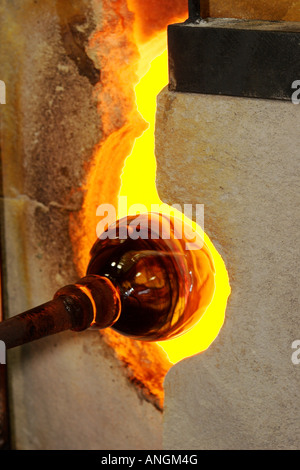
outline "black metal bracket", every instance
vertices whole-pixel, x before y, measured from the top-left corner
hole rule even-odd
[[[300,79],[300,22],[272,22],[264,21],[210,18],[204,20],[200,18],[200,2],[189,1],[190,17],[186,23],[170,25],[168,29],[169,64],[169,88],[173,91],[258,98],[285,100],[291,100],[293,82]],[[191,16],[199,14],[194,21],[190,22]]]
[[[200,11],[200,0],[188,0],[188,5],[189,17],[186,23],[194,23],[200,20],[201,20]]]
[[[7,450],[10,448],[9,431],[8,403],[7,379],[6,365],[0,364],[0,450]]]
[[[9,413],[9,406],[7,368],[7,364],[0,364],[0,450],[9,450],[11,447]],[[3,269],[4,251],[4,235],[3,230],[0,230],[0,324],[4,319],[4,284],[3,279],[5,276],[5,269]],[[4,227],[4,201],[2,184],[3,180],[1,152],[1,146],[0,149],[0,219],[0,227]]]

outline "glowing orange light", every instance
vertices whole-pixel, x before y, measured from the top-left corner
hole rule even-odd
[[[84,186],[85,197],[81,214],[71,216],[70,231],[75,248],[75,259],[80,276],[84,275],[89,259],[89,251],[95,240],[96,235],[95,230],[99,220],[96,216],[97,205],[108,202],[118,208],[118,218],[126,215],[129,207],[134,204],[143,204],[149,211],[152,204],[162,204],[155,185],[156,170],[154,132],[157,95],[168,82],[168,75],[166,41],[166,21],[170,22],[183,21],[186,17],[186,7],[181,0],[149,0],[150,4],[134,0],[127,0],[128,9],[136,13],[133,23],[131,12],[124,10],[122,0],[117,0],[113,4],[104,0],[103,12],[108,12],[103,21],[102,30],[95,33],[90,42],[90,47],[98,54],[101,65],[101,86],[96,91],[99,101],[99,111],[102,117],[104,136],[95,152],[93,160],[87,171],[87,180]],[[151,397],[158,401],[158,406],[162,406],[163,396],[163,379],[170,366],[184,358],[205,350],[216,337],[223,323],[227,299],[230,292],[227,272],[223,260],[205,234],[204,239],[212,254],[216,270],[216,286],[214,298],[198,325],[180,338],[155,344],[136,342],[120,335],[109,329],[104,331],[104,337],[131,371],[131,379],[147,390]],[[156,20],[150,24],[146,15],[142,16],[146,9]],[[123,196],[127,196],[127,206],[121,204]],[[116,14],[111,23],[112,8]],[[168,206],[164,206],[161,211],[168,212]],[[171,16],[170,11],[174,12],[178,17]]]
[[[166,32],[164,31],[146,42],[139,45],[140,60],[138,70],[139,81],[135,88],[137,108],[148,124],[148,128],[135,142],[132,152],[126,159],[121,178],[122,182],[119,196],[127,197],[128,207],[134,204],[144,204],[149,212],[152,204],[162,204],[157,192],[155,181],[156,167],[154,141],[154,136],[156,105],[156,98],[161,89],[168,84],[168,61],[166,45]],[[181,337],[173,340],[158,343],[164,350],[173,364],[185,358],[207,349],[218,334],[224,322],[226,304],[230,291],[228,276],[223,260],[205,234],[204,239],[213,256],[216,272],[216,288],[214,298],[206,312],[200,321],[192,330]],[[119,217],[125,216],[128,208],[119,206]],[[162,211],[168,213],[169,207],[162,207]],[[201,228],[197,227],[198,232],[202,234]],[[197,228],[195,223],[192,228]]]

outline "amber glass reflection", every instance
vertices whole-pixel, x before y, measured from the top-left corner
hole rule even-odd
[[[214,291],[214,268],[211,255],[206,245],[201,242],[202,248],[191,250],[187,248],[187,239],[180,233],[185,231],[182,222],[161,214],[148,213],[137,216],[131,216],[120,220],[108,228],[95,243],[91,251],[91,260],[88,267],[88,274],[95,274],[109,278],[119,292],[122,304],[121,315],[112,328],[120,333],[144,341],[154,341],[173,338],[181,334],[192,327],[201,317],[212,299]]]

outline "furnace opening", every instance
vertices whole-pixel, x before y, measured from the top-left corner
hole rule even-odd
[[[89,39],[89,54],[101,70],[101,79],[95,88],[95,97],[99,102],[99,110],[103,127],[103,137],[94,153],[92,162],[87,170],[87,179],[85,185],[85,200],[79,217],[71,216],[70,229],[79,275],[83,276],[89,259],[89,251],[96,238],[96,227],[99,220],[96,216],[96,208],[103,203],[114,204],[118,209],[118,218],[126,216],[129,206],[142,204],[149,212],[152,204],[158,204],[162,211],[168,211],[168,206],[163,207],[155,185],[156,166],[155,157],[155,124],[156,98],[159,93],[168,83],[167,35],[166,28],[169,23],[184,21],[187,17],[187,2],[166,2],[162,5],[156,0],[142,5],[137,0],[119,1],[113,4],[104,2],[104,17],[101,25]],[[227,299],[230,291],[227,272],[223,260],[206,235],[203,236],[212,254],[216,270],[216,288],[214,297],[208,309],[198,324],[189,332],[179,338],[158,343],[140,343],[121,336],[112,330],[101,332],[106,342],[112,346],[117,356],[126,364],[130,380],[142,388],[144,395],[161,409],[163,402],[163,380],[171,365],[185,358],[207,349],[218,334],[223,323]],[[122,203],[126,197],[127,204]]]

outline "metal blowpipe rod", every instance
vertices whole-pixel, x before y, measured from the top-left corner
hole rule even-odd
[[[75,284],[64,287],[56,293],[53,300],[6,320],[0,324],[0,340],[4,341],[7,349],[13,348],[35,340],[67,330],[81,331],[94,325],[98,328],[105,328],[112,325],[118,318],[120,313],[120,300],[118,294],[108,279],[95,275],[89,275],[79,281]]]

